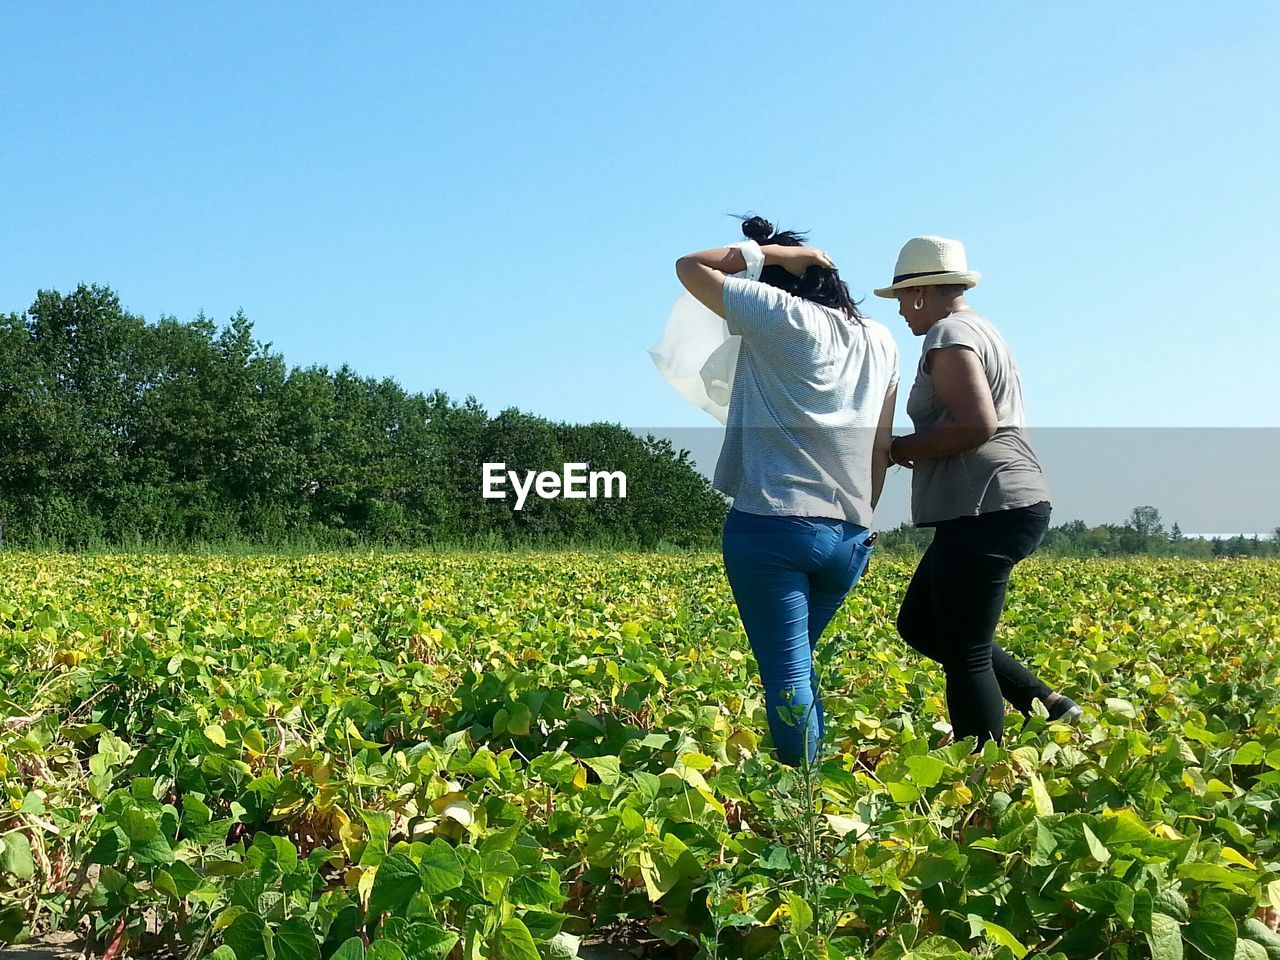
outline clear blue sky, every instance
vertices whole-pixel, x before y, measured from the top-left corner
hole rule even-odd
[[[671,265],[680,253],[738,239],[730,214],[754,209],[786,227],[808,228],[861,295],[888,279],[900,243],[921,232],[962,238],[984,280],[970,299],[1015,345],[1034,425],[1279,426],[1277,280],[1280,275],[1280,5],[1270,1],[1018,3],[464,4],[8,4],[0,9],[0,184],[0,311],[23,311],[39,289],[107,283],[136,314],[227,319],[238,307],[292,364],[349,362],[360,373],[393,376],[410,389],[475,395],[492,412],[511,405],[554,418],[665,428],[711,424],[660,380],[647,355],[678,292]],[[919,351],[888,300],[865,305],[895,330],[908,368]]]

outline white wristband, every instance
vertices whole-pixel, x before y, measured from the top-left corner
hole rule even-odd
[[[747,240],[735,245],[742,253],[747,268],[740,274],[751,280],[759,280],[765,259],[759,244],[753,240]]]

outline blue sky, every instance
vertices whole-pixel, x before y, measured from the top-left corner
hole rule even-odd
[[[680,253],[739,239],[730,213],[758,211],[783,226],[810,229],[860,295],[888,279],[900,243],[921,232],[960,238],[984,278],[970,302],[1001,326],[1018,354],[1033,424],[1060,426],[1280,426],[1275,281],[1279,262],[1280,8],[1276,3],[1126,3],[538,4],[9,4],[0,9],[3,229],[0,233],[0,311],[23,311],[39,289],[107,283],[136,314],[227,319],[238,307],[292,364],[350,364],[361,373],[393,376],[410,389],[475,395],[490,411],[513,405],[552,418],[657,427],[711,425],[660,380],[647,355],[678,292],[671,265]],[[866,310],[893,328],[909,370],[919,349],[889,302],[868,299]]]

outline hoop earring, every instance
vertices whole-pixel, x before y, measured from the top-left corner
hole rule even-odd
[[[917,311],[921,311],[924,305],[924,301],[922,297],[918,297],[914,303],[914,309]]]

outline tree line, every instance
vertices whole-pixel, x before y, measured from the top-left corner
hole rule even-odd
[[[497,545],[706,546],[716,543],[727,506],[689,459],[665,440],[637,436],[616,424],[565,425],[509,408],[492,417],[473,397],[459,403],[442,392],[410,393],[392,379],[361,376],[347,367],[289,367],[282,356],[254,338],[251,322],[240,312],[222,327],[202,315],[190,322],[167,317],[151,324],[125,310],[110,287],[80,285],[72,294],[41,290],[28,311],[0,316],[0,517],[5,545],[84,547],[96,544],[174,546],[236,542],[276,545]],[[627,498],[546,500],[531,495],[522,509],[480,495],[484,462],[506,462],[508,470],[559,470],[566,461],[627,474]]]
[[[1145,505],[1135,507],[1124,522],[1090,526],[1078,519],[1050,528],[1037,552],[1053,556],[1086,557],[1167,556],[1208,559],[1219,557],[1280,557],[1280,527],[1268,538],[1240,535],[1228,537],[1191,537],[1184,535],[1176,521],[1167,531],[1158,508]],[[904,524],[881,535],[879,542],[887,551],[899,553],[921,553],[932,540],[932,528],[915,528]]]

